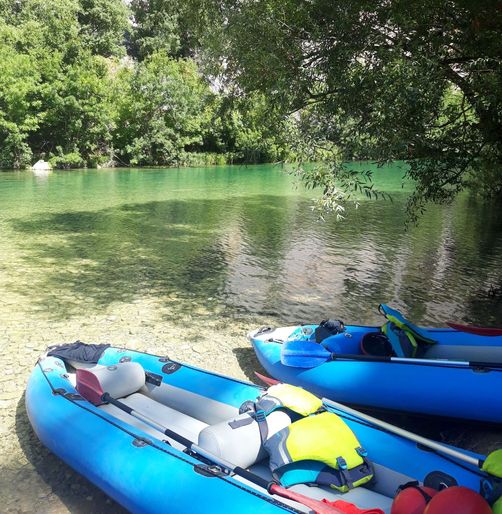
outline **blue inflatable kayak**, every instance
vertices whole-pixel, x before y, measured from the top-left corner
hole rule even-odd
[[[425,329],[417,327],[408,321],[397,311],[383,305],[379,308],[388,320],[383,327],[345,325],[337,320],[318,324],[256,330],[248,335],[260,362],[270,375],[278,380],[304,387],[315,394],[353,405],[455,418],[502,423],[502,402],[500,398],[502,387],[502,335],[482,336],[475,333],[447,328]]]
[[[389,514],[396,487],[412,480],[434,487],[459,484],[479,492],[489,491],[494,478],[479,469],[484,457],[464,451],[441,446],[447,453],[432,451],[410,439],[383,429],[358,413],[333,404],[325,404],[325,410],[338,414],[353,432],[366,451],[374,470],[374,479],[364,486],[352,488],[344,494],[326,486],[312,487],[299,483],[286,491],[288,495],[301,494],[300,501],[268,493],[273,480],[266,454],[263,450],[257,422],[238,409],[246,402],[253,401],[265,393],[258,386],[178,363],[167,358],[133,351],[109,347],[102,352],[97,363],[89,363],[89,350],[84,346],[84,357],[78,361],[52,356],[41,358],[33,370],[26,390],[26,406],[31,424],[42,443],[63,460],[131,512],[146,513],[255,513],[312,512],[304,501],[326,499],[332,502],[341,499],[363,508],[378,508]],[[101,389],[95,402],[96,384],[106,388],[109,401]],[[269,431],[274,427],[269,420]]]

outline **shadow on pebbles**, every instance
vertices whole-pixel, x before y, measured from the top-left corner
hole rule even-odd
[[[49,344],[73,341],[77,338],[87,342],[109,342],[116,345],[158,354],[169,355],[174,359],[241,379],[254,379],[253,371],[261,369],[245,337],[246,330],[251,329],[256,324],[234,326],[229,330],[227,320],[214,318],[205,322],[203,334],[198,326],[191,329],[190,320],[184,320],[185,327],[180,329],[180,323],[169,321],[159,316],[160,309],[144,308],[137,315],[141,323],[130,326],[130,305],[125,313],[102,314],[99,318],[66,322],[49,323],[45,320],[31,328],[26,325],[21,333],[13,331],[1,339],[0,368],[4,371],[0,377],[0,513],[56,513],[97,514],[122,513],[126,511],[87,480],[46,449],[39,441],[30,424],[25,408],[24,391],[33,365]]]
[[[78,323],[38,326],[36,331],[27,330],[23,339],[11,336],[0,354],[0,369],[4,370],[0,378],[0,513],[55,513],[98,514],[123,513],[125,510],[42,446],[32,429],[27,416],[24,403],[24,391],[32,365],[49,343],[75,340],[79,338],[87,342],[111,342],[116,345],[158,354],[170,355],[173,359],[241,379],[257,382],[254,371],[263,372],[244,335],[251,327],[262,325],[264,320],[254,320],[229,326],[227,319],[207,320],[202,331],[187,320],[180,335],[180,324],[171,324],[164,318],[159,321],[158,310],[139,313],[142,322],[139,327],[124,327],[125,313]],[[502,434],[498,428],[476,429],[463,424],[420,422],[411,418],[391,416],[389,420],[433,438],[483,453],[502,446]]]

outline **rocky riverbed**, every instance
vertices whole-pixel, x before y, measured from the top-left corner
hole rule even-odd
[[[123,509],[43,447],[32,431],[24,406],[24,390],[32,367],[41,353],[51,344],[81,340],[88,342],[108,342],[115,345],[170,356],[174,359],[236,377],[254,380],[253,372],[260,367],[245,337],[247,331],[257,326],[271,323],[270,319],[262,318],[236,317],[215,306],[204,308],[186,301],[183,305],[173,297],[170,302],[141,298],[130,303],[109,306],[97,315],[95,309],[82,316],[73,316],[69,319],[52,319],[50,309],[28,313],[16,312],[16,303],[3,300],[0,316],[1,325],[0,430],[0,511],[10,513],[121,513]],[[485,451],[502,446],[501,432],[474,430],[458,425],[432,425],[423,421],[417,428],[422,432],[479,451]],[[407,419],[397,419],[410,427],[415,423]]]

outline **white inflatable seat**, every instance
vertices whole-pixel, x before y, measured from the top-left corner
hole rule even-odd
[[[258,422],[245,413],[228,420],[209,426],[200,432],[198,440],[198,445],[213,454],[241,467],[246,468],[268,456],[262,444]],[[285,412],[277,410],[267,416],[268,433],[269,437],[291,424],[291,419]]]
[[[76,389],[82,396],[96,405],[100,403],[103,393],[107,393],[113,398],[121,398],[132,394],[140,390],[145,384],[145,371],[139,363],[131,362],[125,362],[114,365],[94,367],[86,369],[82,368],[76,370]]]
[[[484,346],[481,344],[477,345],[479,346],[469,345],[434,344],[429,346],[425,352],[422,358],[435,359],[443,359],[468,361],[489,362],[497,363],[502,362],[502,348],[494,346]]]
[[[207,396],[195,393],[191,391],[162,382],[159,386],[146,382],[145,387],[141,390],[150,398],[170,407],[187,415],[200,420],[208,425],[213,425],[238,415],[239,409],[226,403],[215,400]]]
[[[197,442],[199,433],[208,426],[208,425],[196,419],[164,405],[140,393],[135,393],[124,398],[120,398],[120,401],[140,413],[144,414],[161,425],[172,430],[178,434],[183,436],[193,442]],[[160,440],[168,440],[175,446],[179,446],[161,432],[131,415],[110,404],[106,404],[99,407],[102,410],[118,418]]]

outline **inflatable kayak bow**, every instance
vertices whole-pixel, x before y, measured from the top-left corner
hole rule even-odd
[[[338,514],[349,506],[389,514],[394,494],[399,485],[415,480],[428,487],[439,487],[440,483],[465,486],[479,493],[497,489],[498,479],[483,467],[484,457],[459,450],[454,455],[428,450],[406,437],[386,430],[341,406],[320,400],[297,388],[277,385],[267,391],[254,385],[178,363],[167,358],[110,347],[89,347],[81,344],[76,355],[71,346],[40,359],[32,373],[26,390],[26,406],[30,421],[40,440],[58,456],[130,511],[141,513],[184,513],[239,512],[244,513],[316,512],[324,514]],[[271,457],[281,447],[288,449],[279,460]],[[315,481],[319,487],[306,486]]]
[[[415,326],[397,311],[382,304],[379,308],[388,321],[381,327],[346,325],[340,322],[324,322],[319,325],[306,325],[253,331],[249,336],[259,360],[270,375],[279,380],[304,387],[318,395],[355,405],[456,418],[502,423],[502,404],[499,393],[502,386],[502,336],[494,329],[480,329],[468,330],[462,325],[462,331],[450,328],[426,329]]]

